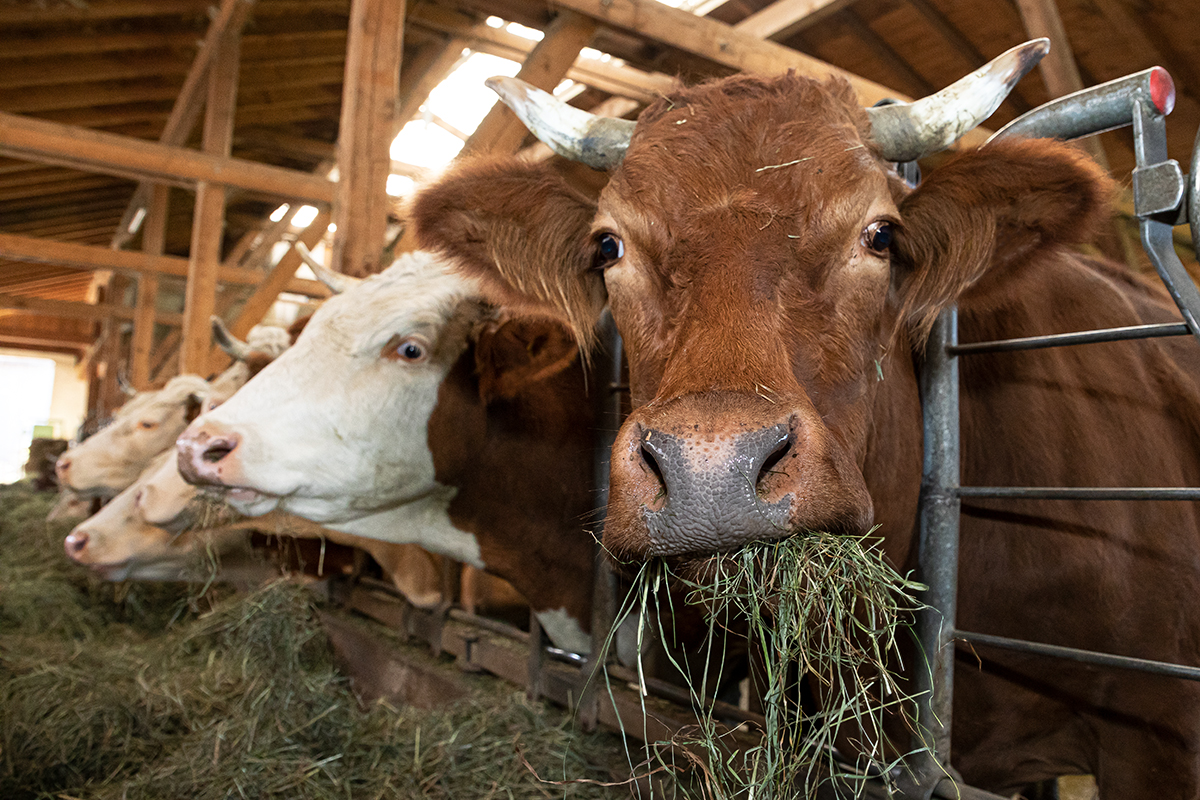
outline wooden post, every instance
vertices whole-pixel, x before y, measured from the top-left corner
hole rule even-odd
[[[150,388],[150,355],[153,345],[156,303],[158,291],[158,274],[141,274],[138,279],[137,304],[131,352],[130,381],[140,392]],[[154,256],[163,255],[168,209],[169,188],[163,185],[151,185],[149,204],[146,217],[143,223],[143,251]]]
[[[221,262],[221,248],[224,232],[225,186],[200,182],[197,190],[191,242],[180,359],[180,373],[207,374],[211,339],[210,318],[215,311],[217,275]],[[240,30],[225,31],[220,41],[209,76],[209,89],[205,117],[202,147],[205,152],[228,157],[231,151],[240,50]]]
[[[352,0],[342,108],[337,149],[337,159],[340,176],[335,191],[333,219],[337,227],[333,242],[332,268],[354,276],[362,276],[378,272],[390,202],[385,188],[390,168],[390,145],[396,131],[405,4],[396,0]]]
[[[589,44],[598,26],[596,21],[573,11],[561,10],[547,29],[544,37],[533,49],[523,63],[517,77],[545,91],[551,92],[561,82],[575,62],[583,48]],[[507,106],[497,101],[462,149],[462,154],[489,153],[511,154],[516,151],[528,133],[526,128]]]

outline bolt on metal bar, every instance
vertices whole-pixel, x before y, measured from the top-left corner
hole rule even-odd
[[[1157,661],[1090,651],[1067,647],[1026,641],[991,635],[957,630],[954,635],[956,639],[982,645],[1002,648],[1020,652],[1056,657],[1095,665],[1132,670],[1178,678],[1200,681],[1200,668]]]
[[[951,352],[956,355],[1020,351],[1087,344],[1187,335],[1191,334],[1186,322],[1152,324],[1058,334],[960,344],[952,348]]]
[[[957,488],[957,496],[961,498],[1010,498],[1052,500],[1125,501],[1191,501],[1200,500],[1200,488],[1182,487],[1110,487],[1002,487],[965,486]]]

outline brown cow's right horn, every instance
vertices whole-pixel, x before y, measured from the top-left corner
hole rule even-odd
[[[911,103],[897,104],[866,109],[871,120],[873,137],[887,160],[895,162],[913,161],[951,146],[955,141],[980,124],[996,110],[1019,80],[1036,65],[1049,50],[1050,40],[1041,37],[1008,50],[982,67],[936,93]]]
[[[239,339],[232,334],[219,316],[214,315],[210,318],[212,329],[212,336],[217,345],[231,357],[237,361],[245,361],[253,349],[247,343]]]
[[[608,170],[618,166],[624,157],[636,122],[627,120],[597,116],[571,106],[519,79],[506,77],[492,77],[485,82],[487,86],[497,92],[504,103],[510,107],[534,135],[559,155],[599,170]]]
[[[312,269],[317,278],[323,283],[335,294],[339,294],[361,283],[363,279],[353,277],[332,270],[319,263],[308,249],[302,242],[296,241],[293,246],[307,265]]]

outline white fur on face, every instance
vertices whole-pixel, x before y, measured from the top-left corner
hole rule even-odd
[[[194,375],[183,375],[173,379],[160,391],[139,393],[119,409],[113,422],[89,438],[65,452],[63,456],[71,464],[65,477],[68,488],[80,494],[112,496],[131,485],[136,480],[153,458],[171,446],[187,424],[184,415],[188,396],[194,394],[203,399],[210,393],[210,386],[204,379]]]
[[[224,405],[200,417],[191,428],[219,435],[235,434],[239,441],[224,481],[237,489],[227,494],[230,502],[245,513],[261,514],[277,508],[341,529],[340,523],[447,492],[436,480],[426,431],[442,380],[466,346],[467,336],[479,313],[476,283],[451,273],[444,262],[425,252],[404,256],[388,270],[327,301],[314,316],[294,346],[267,367]],[[383,357],[385,344],[416,335],[428,344],[429,355],[421,364]]]

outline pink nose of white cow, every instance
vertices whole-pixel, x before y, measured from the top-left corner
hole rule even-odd
[[[64,549],[67,556],[74,560],[79,561],[89,542],[89,534],[85,531],[75,531],[68,535],[64,541]]]
[[[236,450],[241,440],[239,435],[235,433],[214,434],[202,428],[198,430],[185,432],[177,441],[178,463],[179,471],[189,483],[204,485],[224,485],[223,466],[227,464],[227,457]]]
[[[67,476],[71,463],[70,458],[63,456],[56,461],[55,468],[55,472],[61,484],[67,481]]]

